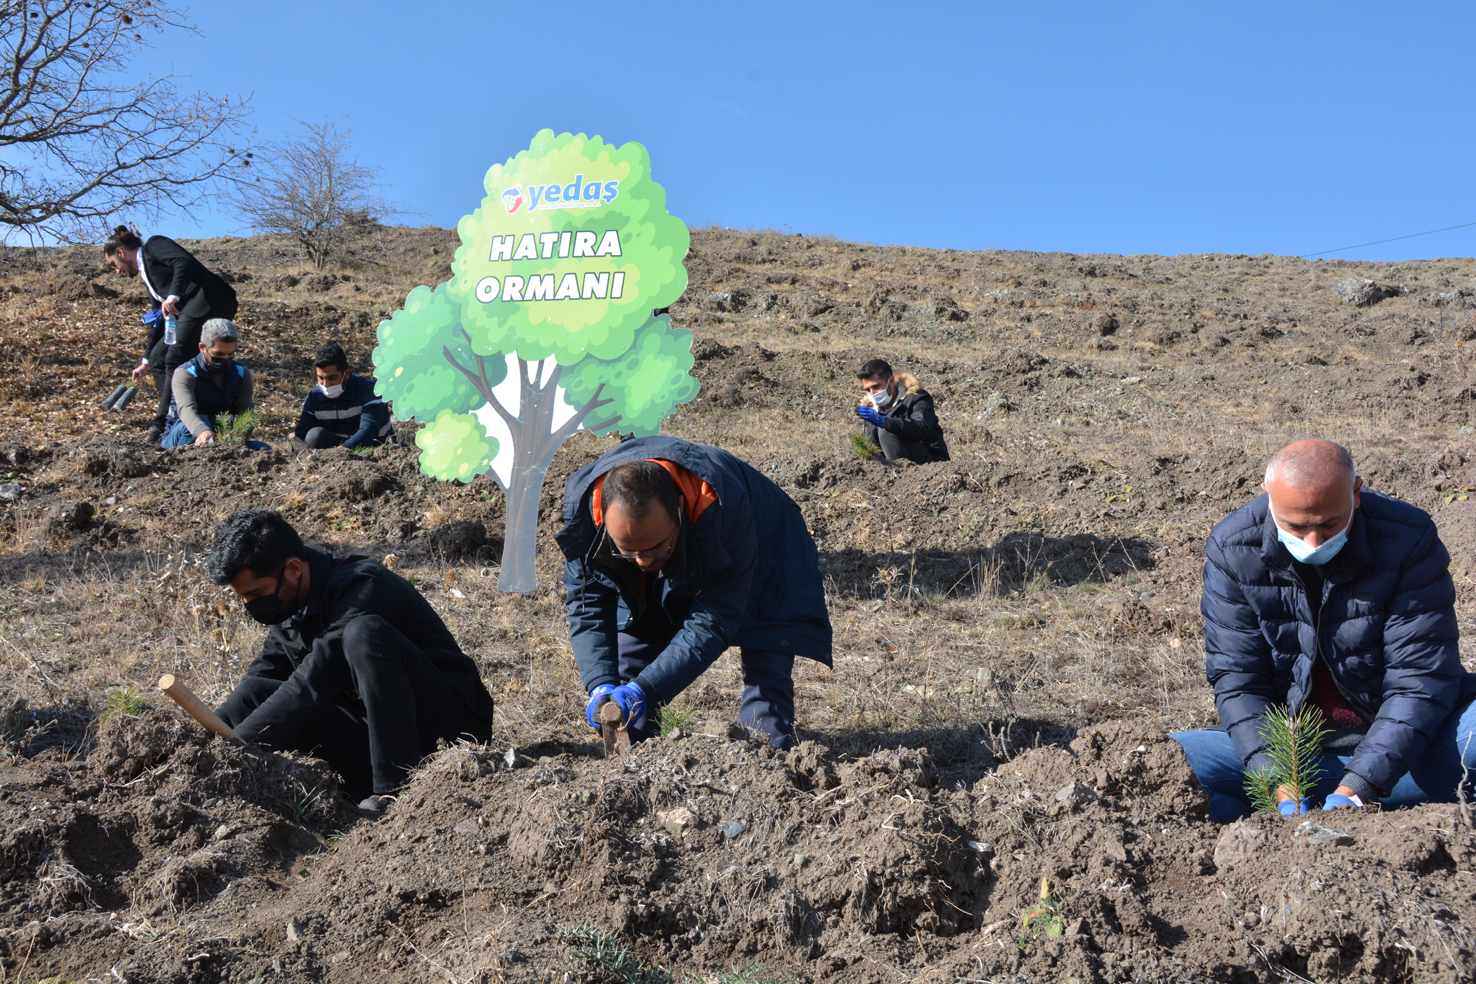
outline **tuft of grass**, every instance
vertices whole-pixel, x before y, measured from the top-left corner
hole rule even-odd
[[[570,946],[567,954],[571,970],[577,974],[569,979],[597,981],[603,984],[673,984],[672,976],[662,969],[647,969],[626,947],[618,933],[601,929],[590,925],[577,924],[559,927],[558,934],[560,941]]]
[[[863,459],[868,459],[878,455],[882,452],[879,446],[869,441],[861,433],[850,433],[849,438],[852,452],[856,456]]]
[[[706,975],[687,978],[684,984],[796,984],[801,979],[791,972],[777,972],[761,965],[752,965],[744,967],[734,967],[727,971],[722,971]]]
[[[107,693],[104,709],[100,717],[100,721],[107,721],[120,716],[134,717],[141,713],[145,705],[144,694],[135,686],[129,684],[110,688]]]
[[[259,423],[259,415],[253,410],[248,410],[238,415],[222,414],[217,418],[215,436],[216,443],[227,445],[241,445],[247,441],[250,434]]]
[[[1271,760],[1270,768],[1246,772],[1245,788],[1256,812],[1277,813],[1277,792],[1283,789],[1295,799],[1306,798],[1323,773],[1320,762],[1322,740],[1328,732],[1320,710],[1309,702],[1302,705],[1294,715],[1286,706],[1270,706],[1264,714],[1261,733],[1267,744],[1266,750]]]
[[[310,788],[306,787],[300,780],[295,780],[295,790],[290,799],[277,799],[286,808],[292,821],[299,826],[305,826],[312,816],[320,807],[325,805],[324,798],[327,788],[327,782],[321,780]]]
[[[690,730],[698,718],[698,709],[685,701],[678,700],[661,706],[657,709],[656,718],[660,735],[665,738],[677,729]]]

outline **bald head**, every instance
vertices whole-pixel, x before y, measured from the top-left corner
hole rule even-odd
[[[1268,462],[1264,480],[1267,484],[1278,481],[1292,488],[1302,489],[1329,484],[1343,483],[1350,487],[1356,478],[1353,460],[1346,448],[1333,442],[1317,439],[1311,439],[1295,442],[1282,448]]]
[[[1357,478],[1352,458],[1345,447],[1329,441],[1313,439],[1295,442],[1283,448],[1274,455],[1268,464],[1262,489],[1270,496],[1273,517],[1280,528],[1314,548],[1348,528],[1354,510],[1358,507],[1361,480]]]

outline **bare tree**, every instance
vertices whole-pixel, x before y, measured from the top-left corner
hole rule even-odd
[[[251,157],[236,145],[247,110],[244,103],[181,90],[173,75],[139,77],[133,63],[163,34],[195,33],[179,12],[149,0],[0,0],[0,226],[0,241],[20,232],[71,241],[89,238],[101,221],[120,211],[149,216],[197,204]]]
[[[296,121],[306,132],[300,139],[268,144],[262,148],[263,161],[257,169],[254,182],[238,184],[229,197],[239,214],[257,231],[288,233],[295,239],[318,270],[352,235],[397,212],[378,192],[380,169],[360,164],[352,151],[350,130],[339,131],[336,121],[317,123]]]

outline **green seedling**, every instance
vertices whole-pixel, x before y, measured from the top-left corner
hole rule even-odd
[[[1037,904],[1026,910],[1022,919],[1022,924],[1025,929],[1048,938],[1056,938],[1065,935],[1066,920],[1061,911],[1061,899],[1057,898],[1055,891],[1056,887],[1048,877],[1042,877],[1040,886],[1039,899]]]
[[[867,440],[861,433],[851,433],[849,438],[853,455],[863,459],[868,459],[878,455],[882,452],[879,446]]]
[[[1448,505],[1456,501],[1467,501],[1472,492],[1476,492],[1476,486],[1465,485],[1461,485],[1446,494],[1443,498],[1443,504]]]
[[[1245,788],[1256,812],[1277,813],[1277,791],[1284,788],[1294,799],[1306,798],[1324,772],[1320,764],[1322,741],[1328,732],[1320,710],[1310,703],[1304,703],[1294,714],[1286,706],[1273,706],[1266,710],[1260,730],[1271,762],[1270,768],[1246,772]]]
[[[218,418],[215,433],[215,442],[225,445],[241,445],[245,443],[250,433],[259,423],[259,415],[253,410],[248,410],[238,415],[223,414]]]
[[[666,737],[676,730],[690,731],[698,716],[698,709],[683,701],[675,701],[657,708],[656,718],[660,736]]]
[[[104,708],[99,720],[107,721],[120,716],[136,717],[142,711],[145,705],[144,695],[139,689],[130,684],[110,688],[107,694]]]
[[[1117,501],[1127,501],[1134,491],[1133,485],[1125,485],[1118,490],[1107,495],[1105,500],[1108,504]]]

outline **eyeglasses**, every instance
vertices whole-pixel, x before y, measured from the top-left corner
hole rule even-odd
[[[631,561],[648,560],[661,560],[669,558],[674,551],[676,539],[680,532],[680,525],[674,528],[665,548],[659,550],[649,551],[641,551],[629,553],[621,553],[614,551],[612,542],[612,558]]]

